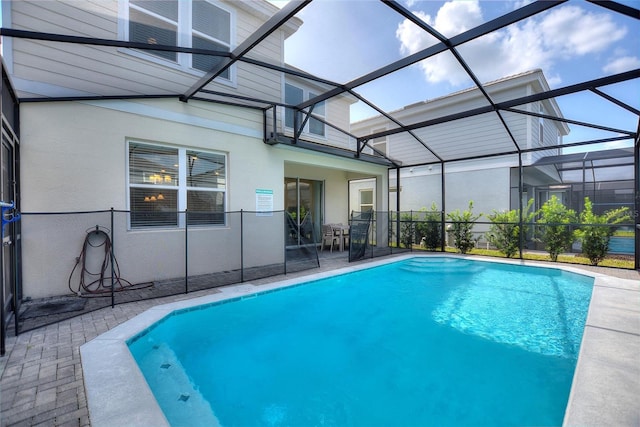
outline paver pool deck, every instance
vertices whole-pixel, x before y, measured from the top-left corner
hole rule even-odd
[[[233,291],[234,286],[247,287],[245,283],[237,285],[163,298],[119,305],[114,308],[106,308],[21,334],[17,337],[7,337],[5,357],[0,357],[0,426],[91,426],[79,347],[154,306],[217,293]],[[640,271],[571,265],[571,269],[591,272],[608,276],[598,280],[595,286],[565,421],[565,425],[616,426],[640,426],[640,406],[636,403],[640,392]],[[260,285],[316,274],[350,266],[345,257],[321,258],[321,268],[251,282],[260,292]],[[105,365],[111,362],[105,357]]]

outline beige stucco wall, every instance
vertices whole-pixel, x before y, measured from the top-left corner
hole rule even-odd
[[[194,101],[187,104],[171,99],[141,102],[117,101],[21,104],[21,189],[24,217],[22,238],[24,295],[35,298],[66,293],[69,276],[81,249],[87,230],[97,225],[110,228],[110,213],[62,215],[33,215],[37,212],[70,212],[104,210],[127,211],[127,140],[131,139],[228,153],[228,211],[256,211],[256,189],[273,190],[274,211],[283,209],[285,164],[289,173],[297,172],[301,177],[326,180],[327,217],[337,222],[346,221],[348,178],[352,176],[386,175],[386,168],[346,159],[291,149],[272,147],[262,142],[261,112]],[[122,277],[134,283],[184,276],[184,229],[127,230],[127,212],[115,212],[114,245]],[[189,275],[239,268],[240,250],[239,214],[228,215],[226,227],[193,228],[189,234]],[[284,250],[280,250],[284,231],[280,217],[261,217],[254,214],[247,216],[244,225],[251,238],[250,244],[245,244],[245,266],[283,262]]]

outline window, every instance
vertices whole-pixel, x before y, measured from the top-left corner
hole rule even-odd
[[[129,146],[129,204],[131,213],[130,222],[132,228],[155,227],[184,227],[185,218],[178,213],[187,210],[188,225],[225,225],[224,215],[226,204],[226,156],[220,153],[206,152],[130,141]]]
[[[129,0],[128,7],[128,40],[134,42],[190,47],[230,52],[232,43],[233,14],[214,2],[207,0]],[[182,69],[190,69],[207,72],[222,61],[221,57],[206,55],[194,55],[161,51],[144,51],[144,54],[170,61]],[[231,80],[231,69],[227,69],[220,77],[227,80]]]
[[[230,51],[231,17],[230,13],[204,0],[199,0],[192,3],[192,38],[191,46],[197,48],[226,51]],[[223,58],[207,55],[193,55],[191,67],[196,69],[207,72],[220,63]],[[229,79],[229,71],[227,68],[221,77]]]
[[[323,122],[310,116],[309,123],[309,133],[319,136],[325,136],[325,126]],[[325,115],[325,105],[324,101],[317,104],[313,107],[312,115],[313,114],[324,119]],[[311,99],[316,97],[319,95],[309,92],[309,98]]]
[[[359,201],[360,211],[363,212],[373,210],[374,204],[373,189],[361,189],[359,192]]]
[[[178,2],[159,2],[131,0],[130,4],[129,21],[129,41],[153,44],[169,45],[178,46]],[[148,53],[176,62],[177,62],[177,52],[153,51],[148,51]]]
[[[285,103],[288,105],[296,105],[303,102],[303,90],[299,88],[289,84],[285,84]],[[296,121],[299,126],[302,120],[302,114],[298,112],[291,108],[286,108],[285,113],[285,126],[291,128],[295,127]]]
[[[306,97],[303,89],[287,83],[285,86],[285,103],[288,105],[296,105],[301,103],[306,99],[311,99],[319,95],[312,92],[306,92]],[[325,137],[325,124],[320,120],[310,117],[303,131],[303,132],[317,136]],[[289,128],[295,128],[294,115],[297,115],[297,124],[300,125],[304,118],[302,113],[290,108],[285,108],[285,126]],[[326,113],[325,110],[325,102],[323,102],[316,104],[313,109],[312,114],[316,116],[324,119]]]

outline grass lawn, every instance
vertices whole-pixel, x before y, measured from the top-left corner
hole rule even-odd
[[[634,260],[632,255],[609,255],[597,266],[630,269],[634,269]],[[570,264],[575,264],[590,265],[590,261],[587,257],[579,254],[558,255],[558,262]],[[476,248],[471,250],[468,254],[473,255],[477,255],[506,258],[504,254],[496,250],[488,249],[480,249]],[[550,255],[540,252],[523,252],[523,259],[527,260],[550,261]],[[457,252],[455,248],[447,247],[445,250],[446,252],[455,253]],[[419,251],[426,250],[415,244],[413,249]],[[517,255],[515,258],[520,259]]]

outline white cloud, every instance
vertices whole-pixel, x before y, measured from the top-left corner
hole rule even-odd
[[[604,72],[613,74],[640,68],[640,58],[633,56],[625,56],[614,59],[603,67]]]
[[[512,10],[515,10],[525,6],[531,3],[533,3],[534,0],[518,0],[516,1],[512,1],[510,4],[512,8]]]
[[[565,6],[553,10],[540,21],[540,27],[539,31],[543,38],[548,49],[553,50],[558,54],[581,55],[600,52],[607,48],[612,42],[623,38],[626,33],[626,27],[619,27],[612,20],[609,15],[586,12],[578,6]]]
[[[407,54],[411,54],[425,48],[434,43],[435,39],[426,32],[422,30],[407,19],[400,23],[396,32],[396,37],[401,41],[401,51]],[[418,11],[416,15],[427,23],[431,21],[430,16]]]
[[[460,53],[481,81],[487,81],[539,67],[549,74],[554,74],[553,81],[559,83],[561,77],[553,68],[558,62],[587,55],[600,53],[625,36],[627,28],[618,26],[609,15],[589,12],[578,6],[569,5],[558,7],[539,17],[534,17],[490,34],[458,47]],[[448,37],[461,33],[484,22],[479,2],[475,1],[446,2],[434,17],[421,12],[414,12],[418,17],[441,33]],[[424,61],[420,65],[428,82],[433,83],[447,82],[455,87],[469,82],[468,76],[450,53],[441,54]],[[406,20],[397,27],[396,36],[401,44],[401,51],[405,54],[415,53],[435,43],[434,39],[415,25]]]

